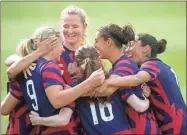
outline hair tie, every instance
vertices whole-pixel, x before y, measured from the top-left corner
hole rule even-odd
[[[88,57],[85,59],[84,58],[84,62],[85,64],[89,62],[90,61],[92,60]]]

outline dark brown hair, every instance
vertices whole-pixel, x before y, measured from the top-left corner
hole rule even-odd
[[[159,41],[153,36],[149,34],[145,33],[139,33],[137,36],[137,40],[141,41],[141,46],[144,46],[149,45],[151,48],[151,52],[150,57],[154,57],[153,58],[157,56],[157,54],[160,54],[164,52],[166,48],[167,41],[164,39],[162,39]]]
[[[75,61],[77,65],[80,69],[80,73],[76,78],[79,83],[83,82],[85,80],[95,71],[102,67],[101,61],[99,57],[99,55],[96,49],[92,46],[81,46],[77,51],[76,49],[75,56]],[[110,101],[110,97],[99,97],[97,98],[90,98],[89,101],[92,102],[98,102],[103,103],[108,102]],[[105,75],[107,79],[109,77],[107,73],[105,71]]]
[[[115,24],[108,24],[98,29],[99,35],[105,39],[106,41],[109,38],[111,38],[115,43],[118,48],[122,48],[123,46],[127,46],[129,42],[130,41],[131,41],[135,39],[135,34],[133,29],[131,25],[125,25],[125,26],[121,28],[121,27]]]

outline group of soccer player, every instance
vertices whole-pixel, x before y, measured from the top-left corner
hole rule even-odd
[[[64,9],[60,17],[62,34],[51,27],[42,27],[37,29],[31,37],[20,42],[16,50],[16,54],[8,57],[5,62],[7,69],[8,78],[7,87],[7,93],[6,97],[1,104],[1,115],[9,115],[9,122],[6,134],[24,135],[29,134],[50,134],[54,135],[71,134],[169,134],[187,134],[186,127],[186,106],[180,91],[180,87],[178,83],[176,74],[172,68],[157,58],[157,54],[163,53],[166,48],[167,41],[163,39],[159,41],[152,35],[145,33],[135,34],[132,26],[128,25],[121,27],[115,24],[108,24],[101,27],[97,30],[96,35],[95,42],[93,46],[86,45],[86,38],[85,33],[87,28],[86,15],[82,8],[71,6]],[[106,59],[111,62],[112,66],[108,74],[104,69],[101,59]]]

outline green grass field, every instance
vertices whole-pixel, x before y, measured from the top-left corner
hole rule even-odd
[[[114,2],[78,2],[74,3],[70,2],[1,2],[1,85],[1,102],[4,98],[6,93],[6,80],[7,82],[6,68],[4,65],[5,58],[11,54],[15,53],[15,49],[18,42],[23,39],[30,37],[34,30],[42,25],[48,25],[53,26],[58,29],[59,27],[59,17],[62,10],[65,7],[72,4],[78,6],[82,8],[86,11],[88,16],[89,28],[87,34],[88,42],[91,46],[94,42],[96,30],[101,26],[107,23],[115,23],[121,25],[128,23],[131,23],[134,27],[136,32],[146,32],[151,34],[155,36],[159,39],[164,38],[168,41],[167,48],[166,52],[159,56],[162,60],[172,66],[178,76],[179,81],[184,99],[186,100],[186,2]],[[5,133],[8,117],[1,117],[1,133]],[[106,68],[109,69],[110,65],[106,60],[105,62]]]

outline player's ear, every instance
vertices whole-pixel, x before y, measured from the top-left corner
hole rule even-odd
[[[149,45],[145,45],[142,50],[143,50],[144,53],[150,53],[151,51],[151,47]]]
[[[106,41],[107,47],[111,47],[113,40],[110,38],[109,37]]]

